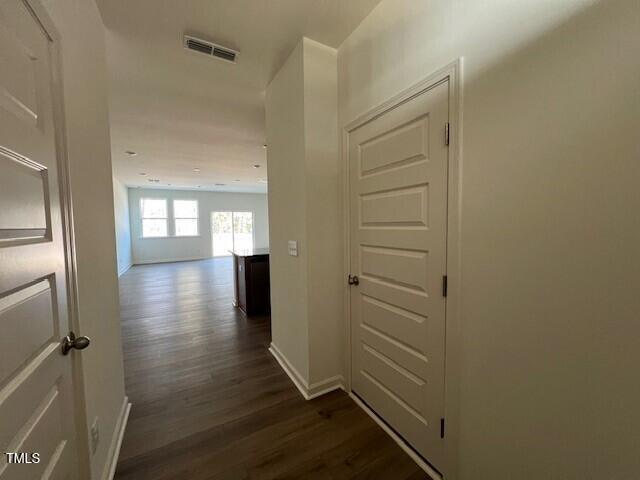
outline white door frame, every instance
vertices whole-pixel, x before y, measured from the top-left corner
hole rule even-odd
[[[72,195],[70,185],[70,167],[68,159],[67,137],[65,117],[61,37],[53,21],[42,4],[42,0],[21,0],[30,11],[50,41],[51,49],[52,95],[53,118],[55,129],[55,145],[57,154],[58,178],[60,182],[60,203],[66,263],[69,329],[81,335],[83,330],[79,317],[77,274],[77,265],[75,249],[74,223],[72,209]],[[91,478],[90,451],[89,445],[87,412],[82,361],[82,355],[72,355],[72,376],[76,435],[77,459],[80,478]]]
[[[445,413],[446,425],[444,443],[444,467],[442,473],[447,480],[457,479],[457,463],[459,420],[459,396],[460,324],[460,306],[461,302],[460,287],[461,275],[460,248],[462,180],[462,88],[463,59],[459,58],[416,84],[402,91],[348,123],[342,129],[342,152],[341,171],[344,198],[343,219],[345,247],[344,252],[344,273],[345,363],[345,388],[350,395],[424,470],[434,478],[441,477],[371,410],[358,399],[351,390],[352,377],[351,324],[351,309],[350,292],[346,279],[350,272],[350,200],[349,171],[348,167],[349,135],[352,131],[447,80],[449,84],[449,114],[450,132],[448,178],[447,249],[447,271],[448,287],[446,303],[445,380]]]

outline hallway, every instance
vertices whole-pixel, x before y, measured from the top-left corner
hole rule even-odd
[[[136,266],[120,277],[122,329],[127,394],[133,405],[123,442],[116,479],[155,480],[184,479],[194,480],[293,479],[424,479],[428,478],[398,446],[343,392],[334,392],[309,402],[305,401],[267,350],[270,340],[270,319],[266,317],[248,319],[232,306],[232,271],[230,258]]]

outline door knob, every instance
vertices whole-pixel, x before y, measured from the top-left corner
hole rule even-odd
[[[70,332],[62,341],[61,346],[62,354],[67,355],[72,349],[81,350],[85,349],[89,346],[91,341],[88,337],[84,336],[76,337],[74,332]]]
[[[359,279],[357,275],[349,275],[348,278],[348,284],[351,285],[359,285]]]

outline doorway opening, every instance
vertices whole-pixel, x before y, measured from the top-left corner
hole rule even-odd
[[[231,256],[231,250],[251,250],[254,246],[254,223],[253,212],[247,211],[234,212],[226,211],[213,211],[211,215],[212,249],[212,253],[213,257]]]

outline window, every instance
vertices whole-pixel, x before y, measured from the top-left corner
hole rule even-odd
[[[175,236],[198,236],[198,200],[174,200],[173,204],[175,227]]]
[[[142,238],[163,237],[167,237],[167,221],[168,217],[167,210],[167,203],[166,199],[141,198],[141,205],[142,229]]]
[[[211,217],[212,224],[213,248],[213,256],[228,256],[231,249],[249,249],[253,248],[253,212],[212,212]]]

